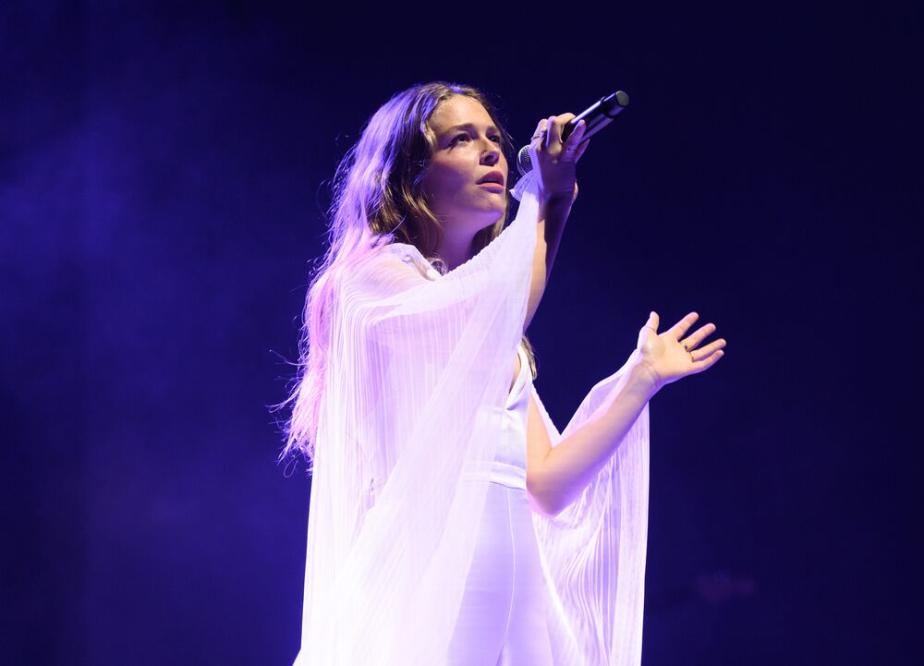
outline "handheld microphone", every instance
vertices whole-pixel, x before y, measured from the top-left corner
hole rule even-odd
[[[612,122],[612,120],[629,105],[629,97],[625,92],[620,90],[602,98],[579,115],[568,122],[562,129],[562,141],[564,142],[581,119],[585,120],[586,128],[584,136],[582,140],[586,140]],[[528,150],[529,146],[525,145],[519,151],[517,157],[517,164],[520,174],[524,175],[532,169],[531,161]]]

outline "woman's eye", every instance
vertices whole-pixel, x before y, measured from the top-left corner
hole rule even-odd
[[[463,133],[458,135],[451,140],[450,145],[453,145],[462,139],[470,139],[468,134]],[[494,135],[496,136],[491,137],[491,140],[499,144],[501,143],[501,137],[498,135]]]

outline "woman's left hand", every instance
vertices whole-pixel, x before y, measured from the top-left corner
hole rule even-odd
[[[725,339],[721,338],[699,347],[706,337],[715,332],[716,326],[712,323],[707,323],[688,336],[689,329],[699,317],[698,313],[691,312],[663,333],[658,333],[659,317],[656,312],[651,312],[648,320],[639,332],[637,347],[634,353],[638,367],[644,370],[654,392],[683,377],[702,372],[710,368],[724,355]]]
[[[561,139],[563,127],[576,116],[572,112],[560,115],[542,119],[539,123],[537,129],[532,138],[532,144],[536,151],[543,198],[547,201],[562,198],[572,203],[578,194],[578,187],[576,177],[576,164],[589,144],[589,139],[582,141],[587,128],[583,118],[563,143]]]

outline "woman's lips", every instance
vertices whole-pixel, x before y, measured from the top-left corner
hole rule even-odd
[[[504,187],[502,184],[494,182],[486,182],[478,184],[482,187],[490,190],[496,192],[504,192]]]

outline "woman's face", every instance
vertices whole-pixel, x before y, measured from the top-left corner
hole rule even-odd
[[[446,232],[458,237],[473,236],[481,229],[494,223],[506,212],[508,165],[501,146],[501,135],[487,111],[478,100],[462,95],[455,95],[440,103],[431,116],[428,124],[436,137],[436,146],[422,180],[422,189],[432,210],[444,223]],[[482,179],[493,173],[500,183],[479,183]]]

